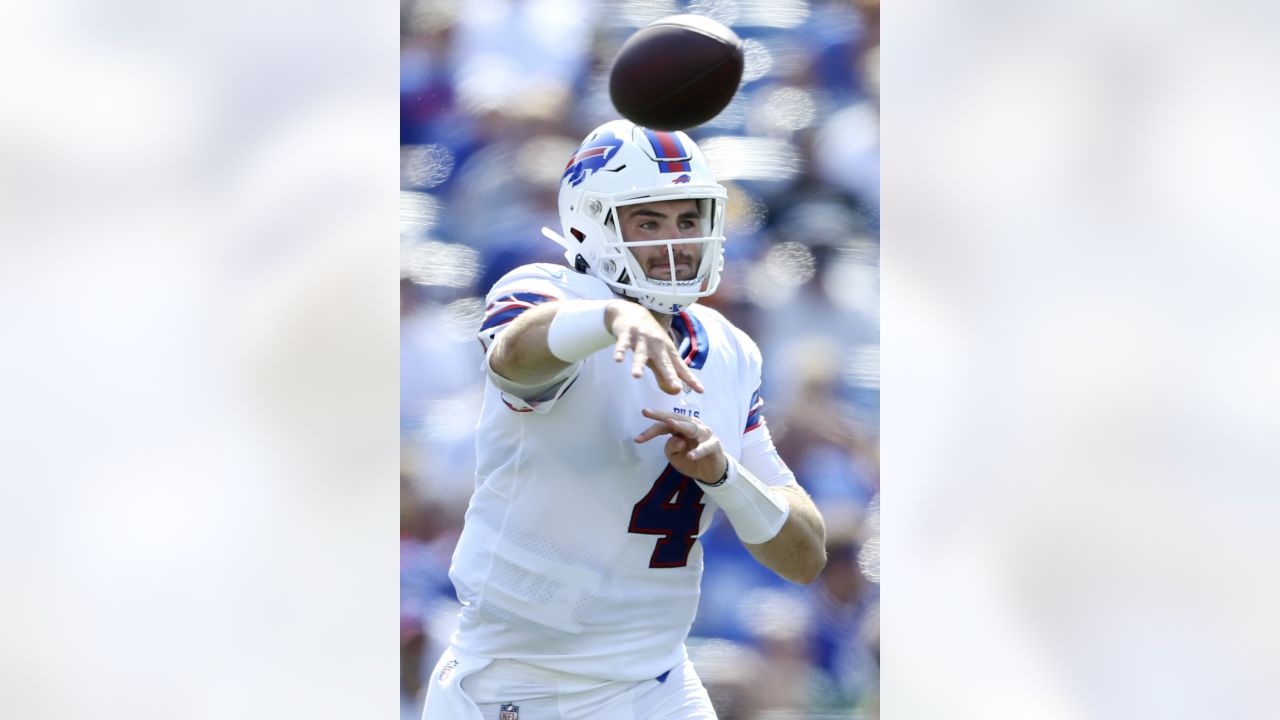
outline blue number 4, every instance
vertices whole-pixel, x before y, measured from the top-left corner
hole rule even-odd
[[[699,531],[700,521],[705,505],[702,500],[703,492],[695,480],[682,474],[669,464],[647,493],[634,507],[628,531],[632,533],[662,536],[656,541],[649,568],[685,567]]]

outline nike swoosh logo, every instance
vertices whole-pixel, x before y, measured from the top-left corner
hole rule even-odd
[[[539,268],[548,274],[552,279],[560,280],[564,278],[564,270],[557,270],[553,272],[545,269],[546,268]]]

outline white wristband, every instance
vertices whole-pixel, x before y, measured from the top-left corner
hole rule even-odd
[[[615,340],[605,324],[605,310],[609,301],[605,300],[587,301],[564,301],[549,325],[547,333],[548,348],[554,356],[567,363],[575,363],[600,350],[613,344]]]
[[[712,498],[725,513],[739,538],[746,544],[761,544],[775,537],[784,525],[789,514],[789,506],[782,494],[760,481],[733,459],[729,457],[726,478],[716,485],[700,484],[704,494]]]

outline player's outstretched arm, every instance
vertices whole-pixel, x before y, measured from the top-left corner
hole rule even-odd
[[[680,472],[701,482],[704,493],[716,500],[746,547],[758,561],[785,579],[804,585],[815,580],[826,564],[825,525],[819,512],[805,491],[796,484],[774,487],[764,485],[746,469],[725,454],[719,440],[711,429],[699,420],[664,411],[646,410],[642,414],[655,422],[637,436],[634,441],[642,444],[662,435],[670,435],[663,449],[670,463]]]
[[[652,369],[661,389],[670,394],[680,394],[682,381],[699,392],[704,391],[701,383],[683,362],[668,333],[646,309],[634,303],[623,301],[564,300],[542,304],[523,313],[496,338],[489,359],[491,370],[513,382],[531,386],[552,380],[568,366],[606,347],[613,346],[615,362],[623,362],[629,350],[632,354],[632,376],[640,379],[645,365]]]

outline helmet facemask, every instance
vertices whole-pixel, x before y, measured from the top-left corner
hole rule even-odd
[[[651,310],[672,314],[716,292],[723,264],[722,252],[724,237],[720,231],[724,210],[724,200],[720,198],[674,198],[693,200],[698,211],[700,231],[698,236],[625,241],[617,220],[622,217],[623,209],[634,205],[662,202],[664,198],[651,196],[612,202],[604,223],[606,233],[600,258],[598,276],[617,292],[635,299]],[[652,247],[661,248],[656,265],[646,269],[636,254],[635,250]],[[690,277],[685,277],[676,269],[677,259],[695,255],[699,259]],[[652,277],[647,273],[664,267],[668,269],[667,277]]]

